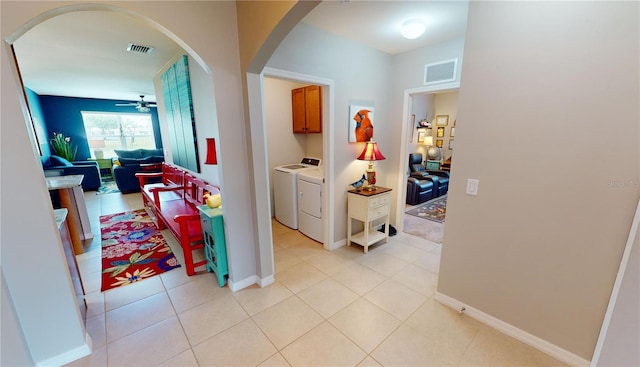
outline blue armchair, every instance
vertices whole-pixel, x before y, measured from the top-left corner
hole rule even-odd
[[[102,183],[98,163],[94,161],[77,161],[71,162],[61,157],[54,155],[48,156],[41,156],[41,161],[45,175],[85,175],[81,185],[84,191],[94,191],[98,189]]]

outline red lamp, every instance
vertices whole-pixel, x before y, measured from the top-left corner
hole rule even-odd
[[[206,138],[207,146],[207,152],[206,159],[204,163],[207,164],[212,165],[216,165],[217,163],[217,156],[216,152],[215,139],[213,138]]]
[[[373,168],[373,161],[382,160],[386,159],[382,154],[378,148],[377,143],[372,139],[368,142],[367,142],[364,149],[358,158],[356,159],[361,160],[368,160],[369,162],[368,168],[366,170],[366,178],[369,185],[365,189],[369,191],[373,191],[377,188],[375,186],[376,180],[376,176],[375,171]]]

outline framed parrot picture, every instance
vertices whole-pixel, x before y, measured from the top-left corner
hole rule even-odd
[[[373,138],[374,107],[358,105],[350,105],[349,112],[349,123],[348,142],[366,142]]]

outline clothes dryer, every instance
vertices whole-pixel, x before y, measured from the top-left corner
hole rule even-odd
[[[298,173],[298,213],[299,231],[309,237],[319,242],[323,243],[323,224],[322,201],[324,183],[323,172],[319,169],[311,169]]]
[[[303,158],[300,163],[288,164],[275,167],[272,179],[273,191],[273,197],[275,212],[275,217],[277,221],[290,228],[294,229],[298,229],[298,202],[297,177],[298,173],[311,169],[317,169],[321,162],[321,159],[309,158]]]

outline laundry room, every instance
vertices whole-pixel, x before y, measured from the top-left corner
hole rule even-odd
[[[322,90],[321,86],[269,77],[264,77],[264,112],[267,135],[267,151],[270,176],[271,216],[288,227],[299,231],[318,242],[323,243],[322,233],[321,194],[324,189],[322,163],[323,151],[322,116]],[[306,125],[299,122],[306,116]],[[294,112],[297,118],[294,124]]]

